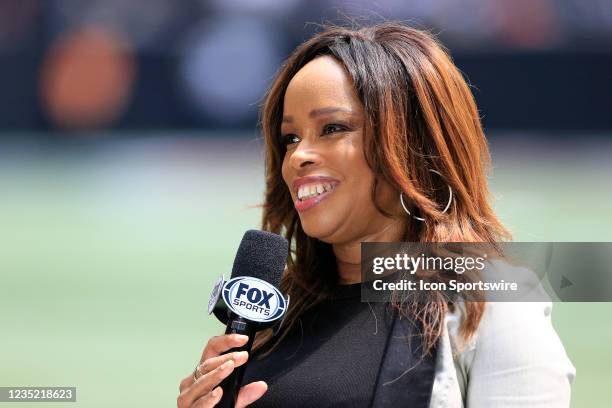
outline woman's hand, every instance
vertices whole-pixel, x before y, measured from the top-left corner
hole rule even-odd
[[[201,374],[195,382],[192,372],[180,382],[180,393],[177,399],[177,408],[204,408],[213,407],[220,401],[223,391],[219,384],[226,377],[237,367],[247,362],[249,356],[247,351],[234,352],[221,355],[219,354],[232,348],[242,346],[247,343],[248,336],[233,334],[212,337],[204,348],[200,362],[199,370]],[[262,381],[248,383],[240,389],[236,402],[236,408],[244,407],[260,398],[267,390],[267,384]]]

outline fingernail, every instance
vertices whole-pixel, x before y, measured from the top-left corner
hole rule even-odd
[[[217,388],[215,388],[212,392],[213,397],[217,398],[220,394],[220,390],[217,386]]]
[[[239,351],[241,352],[236,352],[234,356],[234,360],[239,359],[244,359],[248,358],[248,352],[246,351]]]
[[[237,340],[244,341],[248,340],[248,336],[239,334],[235,334]]]

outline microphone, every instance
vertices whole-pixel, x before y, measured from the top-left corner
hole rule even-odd
[[[215,315],[226,327],[225,334],[237,333],[246,335],[250,338],[244,346],[233,348],[222,354],[240,351],[250,352],[256,332],[276,325],[276,331],[280,327],[289,303],[289,297],[285,298],[278,288],[288,255],[288,241],[279,235],[264,231],[250,230],[245,233],[238,249],[233,265],[231,279],[226,281],[222,275],[214,286],[208,306],[208,312]],[[234,369],[232,373],[221,382],[223,394],[218,406],[225,408],[234,408],[247,363]]]

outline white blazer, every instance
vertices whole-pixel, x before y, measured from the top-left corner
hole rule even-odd
[[[512,407],[563,408],[570,406],[570,386],[574,379],[576,371],[551,323],[552,302],[488,302],[479,328],[471,340],[466,345],[461,341],[458,332],[462,315],[460,307],[446,315],[444,334],[439,345],[430,408],[508,408]],[[514,266],[510,273],[518,272]]]

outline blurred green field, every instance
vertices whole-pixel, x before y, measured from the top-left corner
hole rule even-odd
[[[251,139],[230,136],[218,139],[174,138],[118,139],[107,144],[92,143],[50,148],[37,143],[13,143],[0,145],[0,318],[0,386],[77,386],[77,407],[175,407],[179,380],[190,373],[208,337],[224,329],[205,310],[213,281],[221,272],[229,276],[234,255],[244,230],[259,227],[260,209],[248,207],[260,203],[263,191],[262,144]],[[519,241],[612,241],[612,143],[598,139],[559,143],[550,139],[538,144],[533,137],[514,138],[492,139],[495,166],[491,179],[498,213]],[[612,370],[612,303],[556,303],[553,312],[555,326],[578,373],[573,388],[573,407],[608,407]],[[59,406],[53,403],[35,403],[34,407]]]

